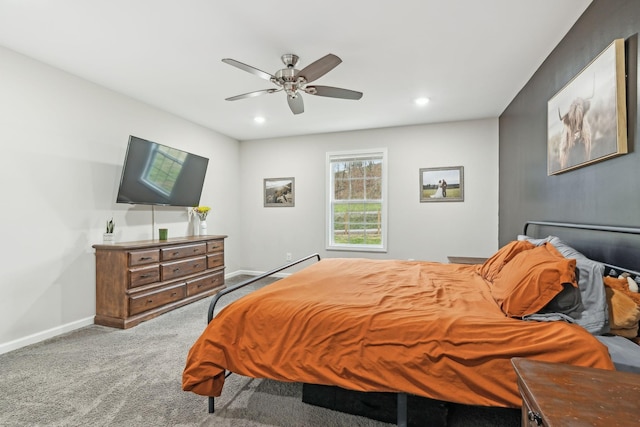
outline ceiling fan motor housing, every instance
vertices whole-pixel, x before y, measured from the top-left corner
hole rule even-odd
[[[284,88],[285,92],[292,97],[297,97],[297,89],[304,90],[305,79],[301,77],[297,77],[298,72],[300,71],[288,65],[288,68],[278,70],[272,80],[273,83]],[[285,57],[289,56],[293,56],[297,63],[298,57],[294,55],[283,55],[283,62],[285,61]]]

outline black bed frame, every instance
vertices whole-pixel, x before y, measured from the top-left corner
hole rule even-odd
[[[600,262],[606,266],[606,275],[616,275],[625,272],[633,276],[640,276],[640,246],[636,237],[640,234],[640,228],[556,222],[540,221],[526,221],[522,234],[527,235],[530,227],[536,229],[535,236],[556,235],[572,247],[579,251],[589,258]]]
[[[532,237],[547,235],[556,235],[589,258],[602,262],[607,267],[606,275],[617,275],[625,272],[635,277],[640,276],[640,245],[635,241],[619,236],[640,236],[640,228],[543,221],[526,221],[522,234],[527,235],[530,227],[536,228],[536,232]],[[259,275],[228,288],[224,289],[215,295],[210,304],[208,312],[208,323],[213,319],[215,307],[220,298],[224,296],[277,273],[314,258],[320,262],[320,256],[317,252]],[[397,392],[397,427],[407,427],[407,393]],[[208,397],[208,413],[215,413],[215,397]],[[586,233],[582,235],[570,232],[574,230],[588,231],[596,233]],[[225,372],[225,378],[229,376],[233,372]],[[546,234],[545,230],[555,230]]]
[[[314,253],[271,270],[262,274],[253,277],[247,280],[230,287],[222,290],[215,295],[210,303],[208,311],[207,324],[210,323],[214,316],[215,307],[221,297],[236,291],[256,282],[271,276],[282,271],[311,259],[316,258],[316,261],[320,261],[320,256],[318,253]],[[215,412],[215,397],[208,397],[208,410],[210,414]],[[232,374],[230,371],[225,373],[225,378]]]

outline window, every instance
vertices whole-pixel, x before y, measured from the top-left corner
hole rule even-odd
[[[328,190],[327,249],[363,251],[386,251],[387,210],[386,205],[386,148],[377,150],[350,152],[335,152],[327,153],[327,186]]]
[[[166,196],[170,196],[182,169],[187,153],[179,150],[164,146],[154,144],[153,153],[145,169],[143,181],[158,192]]]

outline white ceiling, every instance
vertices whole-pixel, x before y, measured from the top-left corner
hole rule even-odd
[[[6,47],[239,140],[485,118],[499,116],[592,1],[589,0],[396,0],[392,2],[365,0],[326,0],[313,2],[236,0],[0,0],[0,45]],[[221,62],[221,58],[232,58],[273,74],[284,66],[279,57],[287,52],[299,55],[298,70],[331,52],[344,61],[313,84],[341,87],[365,93],[359,101],[304,95],[305,113],[292,115],[283,92],[235,101],[224,101],[227,97],[276,86],[266,80]],[[419,108],[412,101],[421,95],[431,98],[429,105]],[[257,115],[265,116],[266,122],[259,125],[252,120]]]

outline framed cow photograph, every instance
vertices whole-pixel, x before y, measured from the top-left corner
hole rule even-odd
[[[627,153],[626,105],[624,39],[616,39],[562,89],[548,101],[547,122],[548,133],[547,144],[548,176],[558,174]]]

